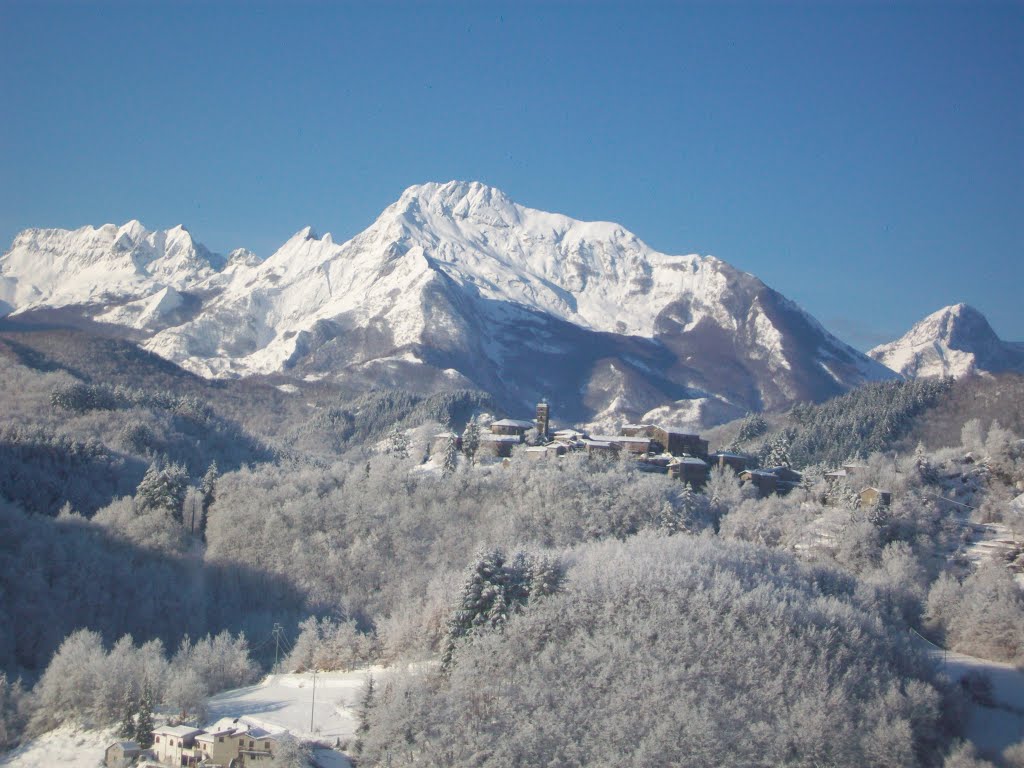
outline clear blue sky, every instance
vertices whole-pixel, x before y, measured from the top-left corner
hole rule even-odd
[[[851,2],[671,4],[499,3],[13,3],[0,1],[0,242],[29,226],[71,227],[137,218],[153,229],[182,223],[214,251],[246,246],[265,256],[306,223],[341,240],[365,228],[408,184],[473,178],[500,187],[521,204],[583,218],[619,221],[660,251],[711,253],[755,274],[805,307],[838,335],[862,349],[902,333],[918,318],[946,304],[964,300],[984,311],[1003,338],[1024,340],[1024,4]]]

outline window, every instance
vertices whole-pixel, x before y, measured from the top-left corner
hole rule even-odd
[[[239,745],[240,747],[244,747],[244,739],[239,739]]]
[[[254,748],[254,742],[255,741],[251,740],[249,742],[249,748],[252,749]]]
[[[155,736],[154,743],[158,743],[160,742],[160,738],[159,736]]]
[[[224,737],[222,736],[221,735],[218,739],[219,742],[222,743],[224,742]]]
[[[269,750],[270,748],[270,742],[268,741],[267,740],[264,744],[264,749]]]

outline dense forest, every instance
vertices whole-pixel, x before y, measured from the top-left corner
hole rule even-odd
[[[822,404],[746,418],[711,432],[712,444],[805,470],[801,489],[760,499],[729,470],[716,470],[699,490],[639,468],[635,462],[570,455],[559,461],[489,464],[461,456],[427,460],[431,435],[498,411],[490,397],[469,390],[423,397],[392,391],[347,393],[322,382],[206,382],[125,344],[66,331],[0,333],[0,394],[5,414],[0,443],[0,748],[68,721],[111,726],[144,703],[184,722],[201,722],[207,695],[251,681],[272,660],[271,627],[280,622],[295,641],[284,664],[291,669],[348,669],[379,662],[400,669],[366,690],[355,754],[361,765],[942,765],[985,765],[956,742],[971,691],[931,665],[911,630],[953,649],[1024,666],[1024,595],[1012,577],[1024,558],[976,568],[964,557],[964,530],[972,522],[999,522],[1024,535],[1024,511],[1009,502],[1024,489],[1021,378],[879,383]],[[825,483],[823,473],[854,457],[862,465],[855,483]],[[893,493],[889,507],[861,507],[854,492],[869,484]],[[988,758],[1014,766],[1020,750]]]

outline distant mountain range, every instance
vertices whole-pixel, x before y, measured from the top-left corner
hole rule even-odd
[[[647,418],[682,427],[708,426],[754,410],[779,408],[800,400],[821,401],[865,382],[896,376],[891,370],[834,337],[806,312],[755,277],[711,256],[661,254],[616,223],[582,221],[517,205],[499,190],[479,183],[451,182],[411,186],[367,229],[343,244],[304,228],[264,261],[244,249],[220,257],[195,242],[184,227],[150,233],[138,222],[74,230],[36,229],[23,231],[0,261],[0,310],[20,317],[96,323],[197,374],[214,377],[271,374],[313,379],[329,377],[354,387],[397,386],[423,392],[462,387],[486,389],[513,412],[546,396],[560,419],[598,425]],[[872,355],[891,366],[894,360],[878,349]]]
[[[1024,345],[1000,340],[982,313],[967,304],[961,303],[943,308],[920,321],[900,339],[874,348],[868,353],[871,357],[906,377],[949,376],[957,377],[979,373],[1024,372]]]

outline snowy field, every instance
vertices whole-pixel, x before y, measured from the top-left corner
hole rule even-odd
[[[992,682],[992,706],[974,704],[971,708],[971,717],[967,727],[967,738],[976,745],[981,753],[991,758],[996,757],[1008,746],[1024,739],[1024,672],[1013,665],[984,660],[962,654],[933,649],[933,655],[942,665],[945,672],[951,679],[958,680],[970,671],[983,672]]]
[[[96,768],[103,765],[105,750],[107,746],[117,740],[114,729],[92,730],[71,726],[63,726],[31,741],[12,752],[0,757],[0,765],[21,768],[42,768],[50,766],[59,766],[63,768]]]
[[[355,710],[361,688],[368,674],[379,676],[386,671],[381,666],[349,672],[330,672],[316,674],[315,702],[312,674],[291,674],[271,675],[256,685],[224,692],[212,698],[209,704],[209,723],[224,717],[244,717],[247,721],[275,731],[285,728],[298,738],[328,744],[343,743],[352,738],[357,724]],[[102,764],[105,748],[116,739],[114,729],[92,730],[65,726],[49,733],[0,758],[0,765],[15,768],[41,768],[46,765],[64,768],[96,768]],[[313,754],[318,768],[348,768],[350,762],[341,754],[329,749],[319,749]]]
[[[312,673],[271,675],[256,685],[224,692],[212,698],[209,707],[211,722],[223,717],[244,717],[248,721],[274,730],[285,728],[298,738],[330,744],[344,743],[354,736],[357,724],[355,709],[362,687],[369,673],[379,676],[385,672],[383,666],[346,672],[317,673],[314,692]],[[344,757],[329,750],[319,750],[315,756],[321,768],[340,768],[349,764]]]

